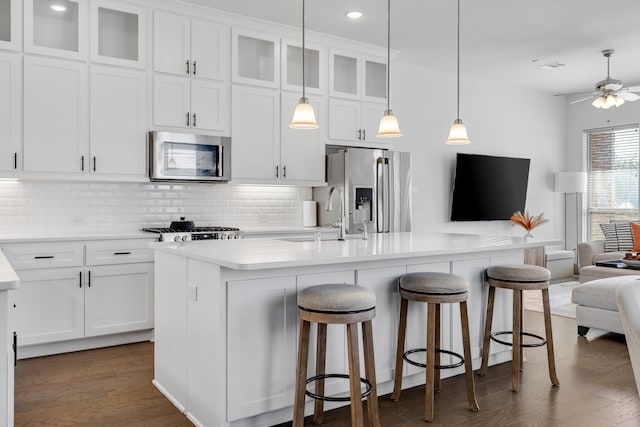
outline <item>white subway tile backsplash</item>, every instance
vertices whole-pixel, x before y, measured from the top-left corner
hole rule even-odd
[[[48,230],[53,226],[63,228],[83,228],[88,232],[121,232],[136,231],[144,227],[165,226],[180,216],[185,216],[201,225],[218,225],[242,227],[269,226],[293,226],[302,224],[302,201],[311,199],[311,189],[304,187],[271,187],[198,184],[106,183],[49,182],[31,181],[0,181],[0,232],[10,232]]]

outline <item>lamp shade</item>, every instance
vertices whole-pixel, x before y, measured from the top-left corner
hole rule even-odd
[[[376,137],[381,138],[388,138],[399,137],[403,136],[399,128],[398,120],[391,110],[386,110],[384,116],[380,119],[379,128]]]
[[[306,97],[301,98],[294,111],[293,119],[289,125],[290,128],[295,129],[315,129],[320,128],[318,124],[315,117],[315,113],[312,105],[309,103]]]
[[[466,128],[463,123],[461,119],[456,119],[450,129],[449,136],[447,140],[446,139],[446,144],[451,145],[465,145],[471,142],[468,136]]]
[[[555,192],[566,193],[587,193],[587,172],[558,172],[555,176]]]

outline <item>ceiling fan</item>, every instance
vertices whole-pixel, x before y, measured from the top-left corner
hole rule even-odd
[[[607,60],[607,77],[603,80],[595,84],[596,91],[589,96],[569,103],[574,104],[597,97],[592,103],[593,107],[607,109],[611,107],[617,107],[621,105],[626,101],[635,101],[640,99],[640,96],[632,92],[640,92],[640,86],[624,88],[622,81],[610,77],[610,58],[615,51],[612,49],[602,50],[603,55]]]

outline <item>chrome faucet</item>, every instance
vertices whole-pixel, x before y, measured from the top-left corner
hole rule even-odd
[[[337,189],[340,197],[340,227],[338,233],[338,240],[344,241],[346,237],[346,221],[343,190],[339,187],[334,185],[330,189],[327,201],[325,208],[326,211],[332,211],[332,196]]]

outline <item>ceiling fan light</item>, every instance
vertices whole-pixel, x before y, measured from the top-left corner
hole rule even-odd
[[[614,95],[607,95],[606,98],[605,104],[609,107],[615,106],[616,102]]]
[[[381,119],[379,124],[379,128],[376,137],[381,138],[391,138],[404,136],[403,135],[400,130],[398,121],[396,117],[391,110],[386,110],[385,113]]]
[[[618,107],[625,103],[625,101],[621,96],[617,95],[615,95],[615,106]]]
[[[314,111],[313,106],[309,103],[307,98],[301,97],[294,111],[293,117],[291,123],[289,124],[289,128],[296,129],[316,129],[320,127],[316,120]]]
[[[465,145],[471,142],[468,136],[466,128],[463,123],[461,119],[456,119],[450,129],[449,135],[447,141],[446,139],[446,144],[451,145]]]
[[[597,108],[603,108],[606,104],[606,98],[603,96],[599,96],[599,97],[595,99],[592,103],[593,106]]]

